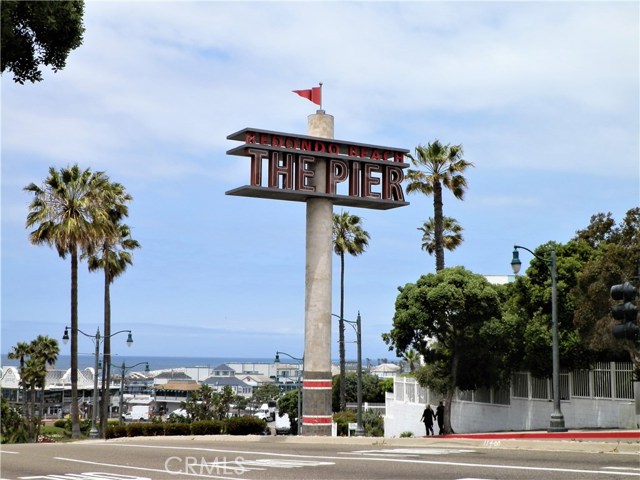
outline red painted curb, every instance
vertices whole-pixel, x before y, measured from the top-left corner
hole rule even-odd
[[[605,439],[628,438],[635,439],[640,441],[640,431],[622,431],[620,432],[609,431],[605,432],[533,432],[491,433],[469,434],[455,434],[435,436],[441,438],[458,438],[490,440],[513,439],[544,439],[548,440],[559,439]]]

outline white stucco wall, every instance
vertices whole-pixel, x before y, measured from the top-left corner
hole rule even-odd
[[[486,404],[454,400],[452,404],[452,428],[457,433],[467,433],[509,431],[545,430],[549,427],[553,406],[552,402],[544,400],[531,400],[511,398],[511,405]],[[631,400],[591,399],[574,398],[569,401],[562,401],[561,408],[568,429],[592,428],[613,428],[632,429],[637,428],[638,418],[635,413],[635,402]],[[386,400],[385,437],[397,437],[404,432],[411,432],[416,436],[425,436],[425,426],[420,420],[425,405],[421,404],[395,400],[393,394],[388,394]],[[428,400],[433,407],[439,401]],[[434,426],[437,434],[437,425]]]

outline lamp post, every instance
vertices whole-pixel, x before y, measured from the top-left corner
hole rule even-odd
[[[527,251],[544,263],[549,268],[552,282],[552,372],[553,404],[553,411],[550,418],[550,426],[548,430],[551,432],[562,432],[567,430],[561,408],[559,386],[559,351],[557,301],[557,269],[555,249],[551,247],[550,258],[546,259],[538,255],[531,250],[523,246],[514,245],[513,256],[511,263],[514,274],[518,274],[521,266],[521,262],[519,258],[518,249],[522,249]]]
[[[300,377],[300,369],[298,369],[297,382],[297,407],[298,411],[297,418],[298,435],[302,435],[302,426],[301,421],[302,417],[301,404],[302,397]],[[274,361],[275,364],[279,364],[280,360],[279,355],[285,355],[290,358],[304,364],[304,356],[300,358],[295,357],[285,352],[277,351]]]
[[[121,366],[111,364],[112,367],[121,369],[120,393],[119,398],[119,407],[118,411],[119,419],[119,424],[123,424],[123,405],[124,383],[125,375],[126,371],[140,365],[145,365],[145,373],[148,373],[150,371],[148,362],[140,362],[136,364],[130,366],[126,366],[124,361]]]
[[[355,321],[351,321],[343,318],[335,314],[331,315],[340,319],[350,325],[355,330],[357,347],[357,425],[355,433],[356,436],[364,436],[364,431],[362,419],[362,350],[361,327],[361,316],[359,310]]]
[[[95,335],[88,334],[77,328],[76,330],[83,335],[93,339],[95,344],[94,380],[93,401],[91,423],[91,428],[89,434],[89,438],[98,438],[99,434],[96,425],[96,421],[98,405],[98,381],[99,359],[99,353],[100,341],[107,337],[101,337],[99,327]],[[131,330],[122,330],[109,335],[108,338],[124,332],[128,332],[126,343],[129,348],[133,342]],[[62,339],[65,346],[69,340],[69,335],[68,331],[71,327],[66,327]]]

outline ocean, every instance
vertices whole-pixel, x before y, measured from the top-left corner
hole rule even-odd
[[[273,363],[274,357],[268,358],[226,357],[180,357],[158,356],[138,356],[116,355],[112,357],[111,364],[117,368],[124,363],[127,368],[132,365],[143,362],[149,362],[149,370],[163,370],[173,368],[203,366],[214,367],[224,363],[233,362],[258,363]],[[95,362],[95,355],[88,355],[78,355],[78,363],[80,369],[94,366]],[[65,370],[70,368],[70,355],[60,355],[55,365],[55,369],[61,369]],[[9,366],[19,366],[19,360],[8,359],[6,354],[2,354],[0,361],[0,367]],[[128,371],[143,371],[145,368],[145,364],[132,368]]]

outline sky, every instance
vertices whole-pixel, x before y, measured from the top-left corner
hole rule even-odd
[[[464,158],[475,165],[465,173],[469,185],[463,202],[444,193],[444,213],[463,225],[464,244],[445,256],[446,266],[461,265],[478,274],[508,276],[514,243],[533,249],[549,241],[566,243],[599,212],[611,212],[617,221],[640,202],[639,2],[285,2],[87,1],[84,44],[69,55],[66,68],[56,73],[45,69],[42,83],[14,84],[10,71],[2,74],[1,187],[1,352],[41,334],[60,339],[70,320],[70,264],[49,247],[30,245],[25,223],[31,197],[22,188],[45,180],[49,169],[74,165],[104,172],[133,196],[127,221],[142,248],[134,252],[134,265],[112,285],[112,329],[132,329],[134,345],[127,350],[124,334],[111,339],[114,355],[272,358],[277,350],[303,356],[304,332],[305,204],[296,202],[226,196],[225,191],[249,184],[249,159],[225,154],[239,144],[225,137],[247,127],[306,135],[308,118],[318,107],[291,91],[323,85],[323,109],[335,118],[335,139],[413,150],[437,139],[446,144],[463,144]],[[361,312],[363,358],[396,358],[380,336],[391,329],[397,288],[435,271],[435,259],[422,249],[420,227],[433,213],[432,197],[406,195],[410,205],[385,211],[353,208],[372,238],[365,254],[345,260],[345,318],[353,320]],[[103,275],[89,272],[82,262],[79,277],[79,328],[93,335],[103,320]],[[333,255],[333,312],[339,312],[339,259]],[[347,358],[356,357],[355,335],[347,328]],[[92,340],[80,337],[79,353],[93,353]],[[338,358],[337,325],[333,323],[332,358]],[[526,252],[520,254],[524,271],[530,259]]]

